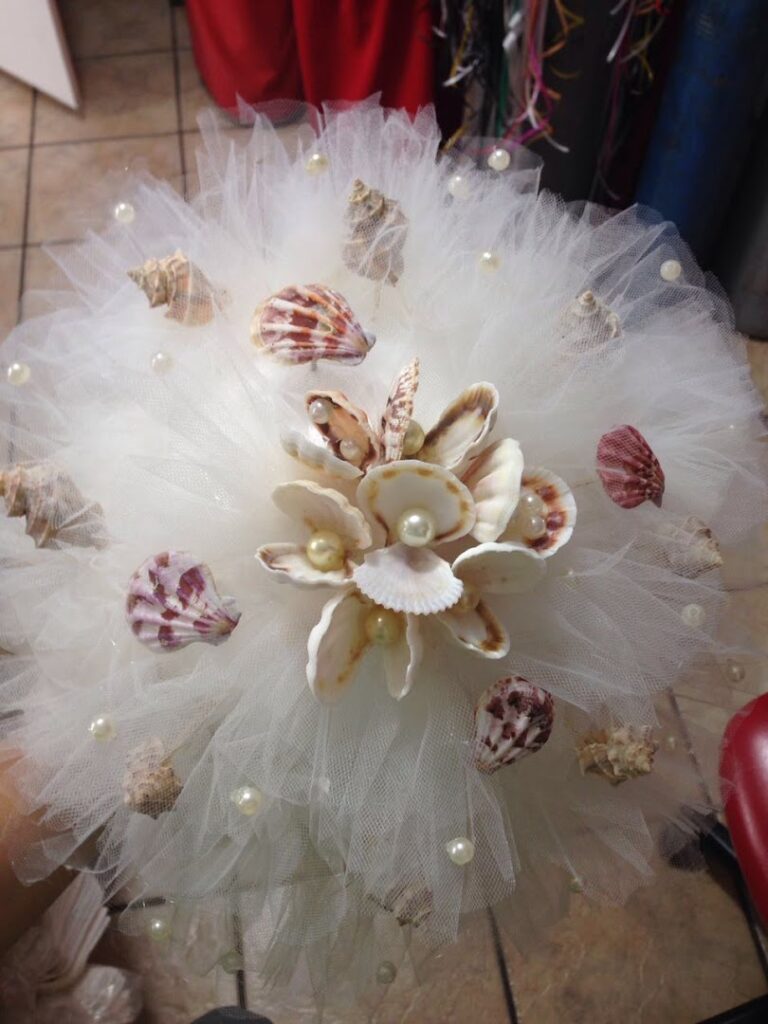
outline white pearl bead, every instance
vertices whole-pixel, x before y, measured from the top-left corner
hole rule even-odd
[[[375,607],[367,616],[365,620],[365,633],[369,640],[376,645],[388,646],[397,641],[402,632],[402,618],[398,613],[381,607]]]
[[[495,272],[500,267],[500,260],[498,256],[491,251],[483,251],[479,258],[479,263],[481,268],[489,272]]]
[[[665,261],[661,264],[660,271],[660,275],[665,281],[672,282],[677,280],[682,275],[682,266],[678,260],[670,259]]]
[[[394,981],[397,975],[397,970],[394,964],[389,961],[383,961],[377,966],[376,977],[377,982],[382,985],[389,985]]]
[[[521,512],[541,516],[546,512],[547,507],[545,503],[537,493],[531,490],[524,490],[520,498],[518,508]]]
[[[10,384],[16,387],[22,386],[28,382],[31,377],[31,369],[26,363],[20,362],[13,362],[8,367],[6,373],[7,379]]]
[[[457,199],[464,199],[468,197],[470,193],[470,187],[469,182],[465,176],[460,173],[455,173],[449,180],[447,188],[450,194]]]
[[[578,878],[574,876],[570,879],[568,888],[571,893],[578,894],[583,893],[583,886],[581,882]]]
[[[318,398],[311,402],[308,410],[311,421],[318,425],[323,425],[329,422],[332,409],[331,405],[326,399]]]
[[[129,224],[133,222],[135,218],[135,209],[131,203],[124,201],[120,201],[114,206],[113,215],[115,220],[122,224]]]
[[[547,526],[546,521],[543,516],[536,514],[526,514],[521,518],[520,523],[525,538],[529,540],[536,540],[547,535]]]
[[[746,671],[743,665],[738,662],[731,660],[727,661],[727,674],[730,680],[737,683],[743,681],[746,675]]]
[[[404,511],[400,516],[397,523],[397,536],[402,543],[412,547],[422,547],[429,544],[434,540],[436,533],[436,523],[435,518],[427,509],[417,508],[412,508]]]
[[[147,930],[149,937],[155,942],[160,943],[165,941],[170,937],[171,931],[170,924],[165,918],[155,917],[148,922]]]
[[[509,166],[511,161],[511,155],[507,150],[501,147],[495,147],[486,160],[490,168],[499,172],[506,170]]]
[[[256,815],[260,809],[263,802],[263,795],[259,789],[250,785],[245,785],[234,791],[231,796],[232,801],[243,816],[250,817]]]
[[[402,455],[407,458],[414,456],[420,451],[424,444],[425,438],[425,432],[419,423],[415,420],[411,419],[406,429],[403,442]]]
[[[699,628],[704,624],[706,617],[706,611],[700,604],[689,604],[684,607],[681,612],[681,617],[686,625],[695,628]]]
[[[151,367],[154,372],[160,375],[167,373],[173,367],[173,360],[171,356],[161,351],[157,351],[153,356],[151,360]]]
[[[340,442],[339,449],[340,453],[343,459],[351,463],[355,464],[359,463],[362,458],[363,452],[361,446],[356,442],[349,438],[345,438]]]
[[[475,853],[475,847],[473,841],[466,837],[457,837],[446,843],[446,850],[450,859],[456,864],[460,866],[464,866],[468,864],[473,860]]]
[[[232,949],[222,955],[219,961],[220,965],[225,972],[229,974],[235,974],[244,969],[244,960],[242,955],[237,950]]]
[[[319,530],[312,534],[306,546],[306,553],[309,560],[314,567],[322,572],[328,572],[340,569],[344,565],[345,557],[345,549],[343,541],[339,534],[329,530]]]
[[[666,749],[670,752],[674,752],[677,748],[677,740],[676,736],[672,735],[668,735],[665,740],[665,745]]]
[[[329,165],[328,159],[323,153],[315,152],[308,157],[305,167],[307,174],[317,175],[325,172]]]
[[[103,742],[111,740],[116,736],[116,730],[112,719],[105,715],[99,715],[92,720],[89,726],[89,731],[91,735],[95,740]]]

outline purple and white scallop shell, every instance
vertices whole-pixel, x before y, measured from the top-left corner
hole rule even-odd
[[[196,642],[218,644],[227,639],[241,618],[233,599],[220,597],[209,568],[187,552],[168,551],[148,558],[135,572],[130,579],[126,604],[127,619],[135,636],[145,645],[156,651],[175,650]]]
[[[554,718],[554,702],[550,693],[519,676],[511,676],[500,679],[485,690],[478,701],[475,712],[474,756],[476,768],[488,775],[503,767],[539,750],[550,737]]]

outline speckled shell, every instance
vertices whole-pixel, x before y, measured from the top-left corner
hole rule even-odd
[[[485,690],[477,702],[475,713],[474,754],[476,768],[489,775],[539,750],[549,740],[554,720],[554,701],[550,693],[519,676],[511,676],[500,679]]]
[[[0,473],[0,496],[4,497],[7,517],[26,517],[26,532],[39,548],[59,548],[69,545],[79,547],[105,547],[107,540],[101,506],[85,499],[69,476],[51,465],[30,463],[16,466]]]
[[[370,897],[381,907],[394,915],[399,925],[406,926],[418,927],[431,915],[434,904],[433,892],[425,886],[409,885],[403,884],[392,889],[381,899]]]
[[[650,727],[636,729],[631,726],[623,726],[610,731],[601,730],[588,734],[581,738],[577,746],[577,753],[580,767],[583,773],[589,772],[604,776],[613,786],[629,779],[649,774],[652,770],[654,757],[659,745],[652,739]]]
[[[254,344],[263,352],[284,363],[291,364],[311,363],[323,359],[353,365],[362,362],[375,342],[374,336],[365,332],[345,299],[338,293],[322,285],[290,285],[267,299],[255,311],[251,324],[251,337]]]
[[[695,516],[688,516],[681,522],[666,522],[660,525],[655,540],[660,546],[662,557],[671,570],[681,576],[692,579],[723,565],[723,559],[718,542],[711,529],[701,520]]]
[[[530,468],[524,470],[522,477],[522,489],[535,492],[544,502],[546,510],[543,516],[547,526],[547,533],[532,540],[524,536],[517,520],[513,517],[503,539],[513,539],[535,551],[543,557],[549,557],[555,553],[570,540],[576,523],[577,511],[574,496],[567,484],[555,474],[545,468]]]
[[[218,292],[200,269],[178,249],[173,255],[162,259],[148,259],[141,267],[128,271],[128,275],[148,296],[150,307],[168,305],[165,316],[187,326],[204,325],[211,321],[217,308],[223,300],[223,293]]]
[[[649,500],[661,508],[665,484],[665,478],[659,461],[643,436],[634,426],[624,424],[606,433],[600,438],[597,449],[597,471],[607,495],[619,506],[626,509],[632,509]]]
[[[183,788],[181,781],[176,774],[167,755],[162,741],[158,737],[153,737],[128,753],[126,761],[126,771],[123,781],[124,805],[133,811],[157,819],[162,813],[171,809],[174,805]]]
[[[568,348],[574,352],[586,352],[603,346],[621,335],[621,326],[618,316],[591,291],[587,290],[580,294],[568,307],[561,321],[562,333]]]
[[[232,599],[224,599],[219,595],[209,568],[191,555],[183,552],[169,551],[148,558],[136,571],[130,579],[126,604],[127,619],[135,636],[145,645],[156,651],[171,651],[199,641],[217,645],[227,639],[237,625],[240,617]]]
[[[349,197],[346,217],[348,228],[348,235],[342,251],[342,257],[346,266],[355,273],[375,281],[383,280],[392,285],[396,284],[403,271],[404,265],[402,253],[407,233],[408,221],[398,203],[357,179],[354,183]]]
[[[305,403],[308,410],[314,401],[321,400],[328,404],[329,410],[328,421],[323,424],[313,423],[314,428],[320,433],[338,460],[349,462],[364,472],[379,460],[381,449],[379,439],[371,424],[365,411],[352,404],[343,393],[336,391],[311,391],[305,397]],[[346,459],[341,446],[344,441],[354,442],[361,454],[359,459]]]
[[[392,385],[381,424],[382,461],[391,462],[399,460],[402,455],[404,439],[413,414],[415,394],[418,388],[420,369],[420,360],[416,357],[402,369]]]

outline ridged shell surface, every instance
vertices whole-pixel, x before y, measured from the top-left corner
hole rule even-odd
[[[490,774],[540,749],[549,740],[554,720],[554,702],[551,694],[520,676],[510,676],[499,680],[485,690],[477,703],[475,714],[475,765],[482,772]]]
[[[661,507],[665,484],[665,477],[658,459],[641,433],[633,426],[625,424],[606,433],[600,438],[597,449],[597,471],[606,493],[621,508],[632,509],[647,501]]]

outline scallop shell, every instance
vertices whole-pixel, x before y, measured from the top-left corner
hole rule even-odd
[[[452,568],[455,575],[463,582],[479,593],[500,594],[519,594],[533,589],[542,579],[546,571],[546,563],[540,554],[532,550],[526,545],[515,542],[486,542],[466,550],[454,560]]]
[[[223,294],[215,289],[202,271],[178,249],[172,256],[159,259],[148,259],[141,267],[128,271],[128,275],[148,296],[150,307],[168,305],[166,316],[186,326],[204,325],[211,321],[217,308],[222,302]]]
[[[507,437],[489,446],[472,461],[462,477],[462,481],[472,494],[476,509],[476,521],[471,535],[480,542],[495,541],[505,530],[519,500],[523,467],[523,456],[518,442]]]
[[[427,434],[419,456],[422,461],[439,464],[450,469],[458,469],[464,465],[472,454],[479,450],[494,424],[499,401],[497,389],[489,383],[477,383],[460,394],[457,399],[443,411],[437,423]]]
[[[568,307],[562,319],[562,329],[568,346],[573,352],[587,351],[601,347],[608,342],[621,336],[621,324],[617,315],[591,291],[587,290],[580,294]]]
[[[432,891],[427,886],[421,886],[401,884],[395,887],[386,894],[382,900],[372,895],[370,898],[385,910],[393,914],[399,925],[418,927],[430,916],[433,910],[434,900]]]
[[[335,594],[323,607],[319,620],[310,632],[307,648],[307,680],[314,695],[323,703],[333,703],[339,700],[353,681],[358,665],[368,650],[369,642],[365,633],[364,616],[370,609],[369,603],[358,592],[346,590]]]
[[[26,517],[26,531],[38,548],[58,548],[69,545],[79,547],[105,547],[107,540],[101,506],[85,499],[69,476],[51,465],[30,463],[18,465],[0,473],[0,496],[4,497],[7,517]]]
[[[600,438],[597,448],[597,472],[608,495],[616,504],[625,509],[635,508],[647,500],[661,508],[665,484],[665,478],[659,461],[643,436],[634,426],[624,424],[606,433]]]
[[[635,777],[649,774],[652,770],[654,757],[659,745],[652,739],[650,726],[637,729],[631,726],[624,726],[610,731],[600,730],[580,738],[577,748],[579,764],[583,773],[589,772],[601,775],[614,785]]]
[[[398,203],[356,178],[349,196],[346,219],[350,231],[342,251],[342,257],[347,268],[369,279],[377,281],[384,280],[394,286],[403,272],[404,265],[402,253],[407,233],[408,221]]]
[[[313,423],[337,458],[343,461],[349,462],[364,471],[377,462],[380,455],[380,445],[378,437],[372,427],[365,411],[352,404],[343,393],[336,391],[311,391],[305,397],[305,403],[308,411],[312,403],[319,400],[325,402],[328,409],[328,418],[326,423]],[[354,445],[359,455],[352,457],[345,456],[344,447],[345,442]]]
[[[274,543],[262,546],[256,551],[256,557],[263,568],[274,576],[277,582],[285,582],[305,588],[347,586],[351,581],[355,564],[349,557],[345,557],[344,564],[338,569],[323,571],[313,566],[307,555],[305,546],[293,543]]]
[[[183,552],[169,551],[148,558],[136,571],[130,579],[126,604],[127,618],[133,632],[142,643],[156,651],[174,650],[195,642],[218,644],[227,639],[237,625],[240,617],[232,599],[223,598],[219,595],[209,568],[191,555]]]
[[[433,614],[449,608],[459,600],[462,592],[462,582],[454,576],[449,563],[428,548],[415,548],[399,543],[369,553],[362,564],[355,569],[353,578],[360,592],[378,605],[391,610],[419,615]]]
[[[417,356],[402,369],[393,383],[382,418],[381,429],[381,437],[383,449],[382,461],[391,462],[399,460],[402,455],[404,439],[413,414],[414,400],[419,381],[420,362]]]
[[[475,767],[489,775],[539,750],[549,740],[554,720],[554,701],[550,693],[519,676],[511,676],[500,679],[485,690],[479,699],[475,711],[474,750]]]
[[[167,755],[162,741],[158,737],[153,737],[128,753],[126,761],[126,771],[123,781],[124,804],[132,811],[157,819],[162,813],[171,809],[174,805],[183,788],[181,781],[176,774]]]
[[[251,337],[254,344],[267,354],[286,364],[311,363],[323,359],[354,365],[362,362],[375,342],[374,336],[364,331],[347,302],[340,294],[322,285],[290,285],[267,299],[256,309],[251,324]]]
[[[689,516],[681,522],[666,522],[660,525],[654,540],[660,544],[662,557],[672,571],[681,576],[692,579],[697,577],[708,571],[722,566],[723,559],[718,542],[712,531],[702,520],[695,516]]]
[[[532,540],[524,536],[523,526],[518,516],[526,513],[520,505],[518,514],[511,519],[509,527],[504,536],[505,540],[517,540],[545,558],[554,554],[570,540],[576,523],[577,511],[574,496],[567,484],[555,474],[545,468],[530,468],[523,471],[522,481],[523,491],[528,490],[537,494],[545,504],[546,510],[543,515],[547,528],[547,533]]]
[[[290,455],[306,466],[335,478],[345,480],[352,480],[361,476],[362,472],[357,466],[336,457],[329,447],[314,443],[307,436],[296,430],[289,430],[281,435],[281,443],[284,450]]]
[[[312,481],[299,481],[283,483],[274,489],[272,497],[277,508],[289,517],[302,522],[310,532],[325,529],[333,531],[341,536],[347,549],[364,550],[371,545],[371,530],[363,514],[338,491],[323,487]]]

